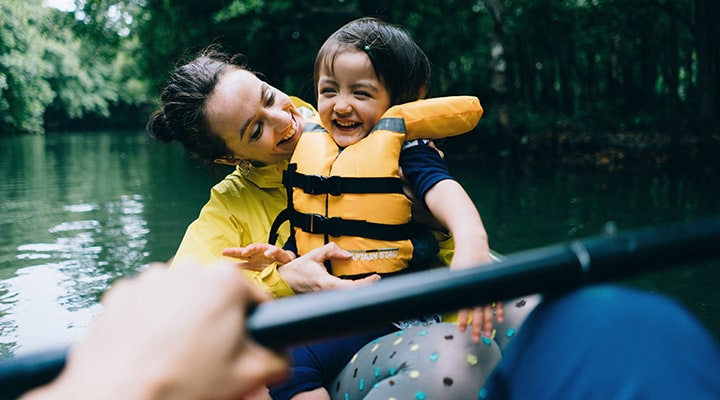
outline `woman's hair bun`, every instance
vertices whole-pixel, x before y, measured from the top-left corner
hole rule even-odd
[[[160,109],[153,113],[147,125],[147,129],[152,136],[156,139],[160,141],[168,143],[175,140],[175,135],[174,131],[170,128],[167,122],[166,116],[163,109]]]

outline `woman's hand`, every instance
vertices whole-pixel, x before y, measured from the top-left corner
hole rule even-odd
[[[258,243],[243,247],[225,248],[221,255],[241,259],[243,260],[238,262],[235,265],[240,268],[260,272],[275,261],[282,265],[296,259],[295,253],[267,243]]]
[[[350,253],[340,248],[334,243],[329,243],[324,246],[313,250],[307,254],[289,262],[277,268],[284,281],[297,293],[303,293],[316,292],[328,290],[353,288],[369,284],[379,280],[380,276],[376,274],[365,278],[356,280],[342,279],[330,274],[323,263],[327,260],[334,259],[349,259]]]

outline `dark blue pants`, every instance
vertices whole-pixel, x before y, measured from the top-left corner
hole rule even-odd
[[[720,349],[717,342],[688,312],[673,301],[661,296],[615,286],[597,286],[554,297],[548,296],[530,315],[504,354],[503,358],[479,394],[479,399],[720,399]]]
[[[398,329],[388,323],[387,327],[363,334],[344,337],[295,347],[291,351],[292,363],[290,379],[281,385],[270,387],[270,394],[273,400],[287,400],[296,394],[326,386],[332,381],[351,359],[354,354],[366,344],[379,337]]]

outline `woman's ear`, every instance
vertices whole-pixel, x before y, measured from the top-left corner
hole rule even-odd
[[[239,160],[238,158],[231,156],[227,156],[223,158],[218,158],[213,160],[214,163],[230,166],[235,166],[239,164],[242,160]]]

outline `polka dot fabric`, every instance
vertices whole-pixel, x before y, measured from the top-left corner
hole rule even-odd
[[[441,323],[424,326],[412,326],[376,339],[359,350],[328,388],[331,400],[477,400],[481,395],[485,381],[501,358],[504,351],[528,314],[540,302],[540,296],[528,296],[523,298],[505,301],[505,321],[497,326],[491,338],[483,337],[481,343],[472,343],[469,329],[461,334],[455,323]]]
[[[481,386],[501,357],[499,347],[494,341],[477,343],[472,343],[468,330],[464,333],[459,332],[456,324],[442,323],[429,326],[416,326],[381,337],[363,347],[352,359],[329,388],[332,400],[353,400],[366,399],[371,400],[410,399],[425,400],[438,399],[476,399]]]

